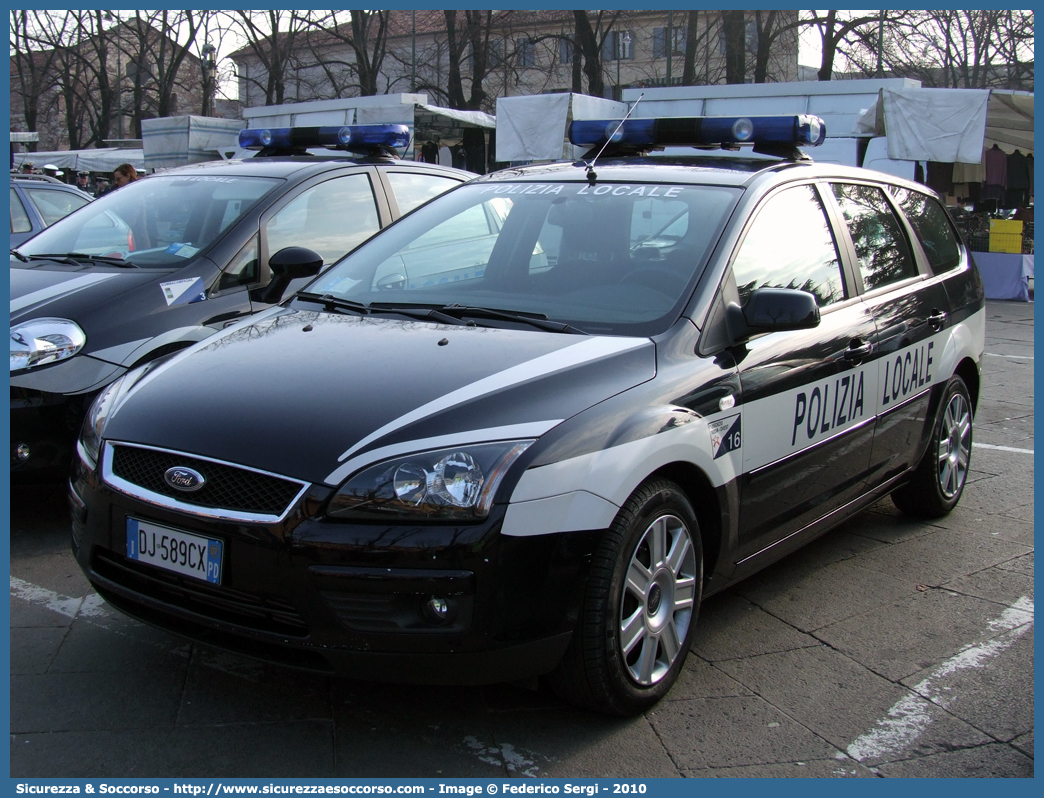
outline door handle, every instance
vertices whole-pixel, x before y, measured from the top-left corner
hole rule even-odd
[[[845,352],[844,356],[846,360],[855,361],[861,360],[870,355],[875,347],[870,342],[860,343],[854,340]]]
[[[933,309],[933,312],[929,315],[927,320],[929,325],[932,330],[937,331],[941,330],[947,317],[947,313]]]

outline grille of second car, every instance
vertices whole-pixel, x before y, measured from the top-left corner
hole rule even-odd
[[[119,478],[149,491],[183,502],[204,507],[264,515],[280,516],[303,487],[301,483],[215,462],[169,452],[131,446],[113,445],[112,473]],[[203,488],[191,493],[176,490],[166,483],[163,476],[167,470],[177,466],[190,468],[200,473],[206,479]]]

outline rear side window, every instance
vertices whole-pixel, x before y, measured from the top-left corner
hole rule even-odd
[[[10,215],[11,233],[19,233],[31,231],[32,227],[30,220],[20,200],[16,191],[12,188],[10,191]]]
[[[960,263],[960,247],[945,210],[937,200],[919,192],[897,187],[893,191],[894,197],[913,228],[928,258],[929,264],[935,273],[947,271]]]
[[[918,271],[912,256],[901,225],[882,189],[876,186],[853,184],[831,184],[847,224],[854,245],[865,290],[870,291],[918,275]]]
[[[783,191],[769,199],[758,212],[740,247],[733,265],[733,273],[742,305],[746,304],[754,290],[765,287],[798,289],[814,294],[821,308],[844,298],[844,289],[838,252],[822,206],[812,187],[802,186]]]

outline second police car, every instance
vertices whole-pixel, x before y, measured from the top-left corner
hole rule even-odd
[[[468,172],[398,159],[394,149],[407,146],[410,132],[403,124],[240,131],[241,147],[258,150],[257,157],[179,167],[130,183],[57,222],[11,251],[11,469],[17,477],[68,471],[79,426],[89,402],[100,389],[135,366],[191,344],[253,312],[264,309],[304,283],[288,274],[310,261],[330,265],[382,227],[437,194],[475,176]]]
[[[864,170],[813,164],[796,147],[820,143],[824,126],[812,116],[573,122],[572,141],[593,147],[583,161],[504,170],[449,192],[369,241],[285,304],[239,324],[161,364],[133,371],[104,390],[87,416],[72,491],[74,552],[97,592],[126,613],[193,639],[288,665],[394,682],[479,683],[544,675],[570,701],[612,714],[639,713],[665,695],[683,667],[701,600],[782,557],[887,494],[907,513],[939,517],[958,503],[967,479],[984,341],[984,298],[979,276],[937,197],[922,186]],[[769,157],[647,157],[654,146],[752,143]]]

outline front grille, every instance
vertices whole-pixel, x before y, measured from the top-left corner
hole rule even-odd
[[[111,443],[113,453],[112,464],[113,475],[127,482],[151,492],[182,502],[210,508],[263,515],[281,516],[302,489],[303,484],[250,470],[165,451]],[[178,491],[167,484],[163,477],[167,470],[176,466],[192,468],[206,478],[203,488],[191,493]]]
[[[308,628],[292,604],[281,599],[261,597],[225,587],[215,586],[192,578],[142,565],[111,552],[96,550],[93,554],[91,568],[101,577],[141,595],[184,609],[205,617],[242,627],[286,636],[303,637],[308,636]]]

